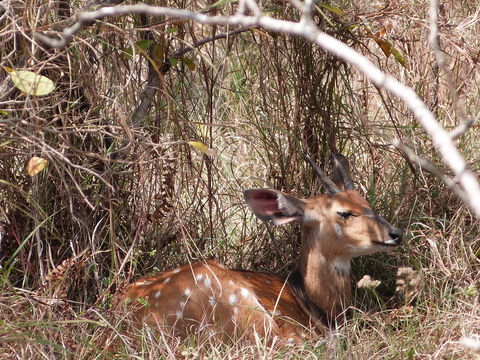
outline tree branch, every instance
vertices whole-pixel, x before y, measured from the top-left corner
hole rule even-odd
[[[251,27],[260,27],[268,30],[302,37],[314,43],[343,60],[353,65],[377,86],[384,89],[405,102],[407,106],[429,135],[444,161],[458,178],[463,189],[467,195],[466,202],[476,215],[480,218],[480,186],[474,174],[468,169],[464,160],[455,145],[450,134],[438,123],[430,110],[413,89],[404,85],[394,78],[384,73],[365,57],[339,40],[319,30],[310,19],[302,17],[300,22],[294,22],[276,19],[263,15],[249,16],[238,13],[230,16],[211,16],[182,9],[176,9],[139,4],[102,8],[98,10],[79,14],[77,23],[70,27],[63,30],[63,36],[59,39],[51,39],[40,33],[34,34],[35,38],[50,44],[54,47],[65,47],[73,36],[79,32],[86,23],[112,16],[120,16],[130,14],[147,14],[153,16],[168,16],[189,19],[203,24],[216,25],[225,25]]]

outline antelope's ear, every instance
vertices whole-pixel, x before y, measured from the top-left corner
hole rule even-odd
[[[251,211],[260,219],[265,222],[272,221],[274,225],[282,225],[295,220],[303,220],[305,204],[303,200],[285,194],[277,190],[265,189],[249,189],[244,191],[244,198]]]
[[[354,187],[351,174],[350,167],[348,160],[341,154],[332,154],[331,158],[332,166],[332,180],[342,191],[354,189]]]

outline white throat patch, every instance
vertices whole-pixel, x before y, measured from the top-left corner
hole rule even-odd
[[[350,259],[340,258],[338,258],[333,261],[333,266],[338,273],[342,275],[347,275],[350,273],[351,267]]]

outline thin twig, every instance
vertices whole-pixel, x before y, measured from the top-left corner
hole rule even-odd
[[[429,43],[436,60],[439,69],[441,70],[445,77],[452,102],[456,105],[456,110],[461,121],[460,125],[449,134],[453,140],[458,139],[473,124],[473,120],[468,120],[466,115],[463,110],[458,104],[460,103],[454,82],[450,75],[446,65],[446,60],[444,55],[440,48],[439,38],[438,19],[439,4],[437,0],[430,0],[429,13],[429,25],[430,29],[429,38]]]
[[[155,95],[159,87],[160,76],[157,70],[149,62],[149,70],[147,83],[140,97],[141,101],[140,104],[133,113],[132,122],[132,127],[136,128],[140,126],[148,111]],[[180,49],[172,53],[170,57],[179,58],[191,51],[203,45],[216,40],[226,38],[250,30],[250,27],[242,27],[242,28],[229,32],[214,35],[203,39]],[[161,75],[165,74],[172,68],[169,62],[165,61],[160,70]]]

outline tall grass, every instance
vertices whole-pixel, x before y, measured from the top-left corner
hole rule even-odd
[[[475,358],[457,343],[463,335],[477,335],[480,327],[478,270],[480,251],[478,221],[434,176],[410,163],[390,143],[397,137],[421,155],[442,166],[430,141],[403,104],[374,88],[357,71],[300,39],[260,31],[246,32],[204,45],[185,55],[195,64],[194,68],[181,61],[163,76],[150,110],[139,126],[132,126],[132,113],[141,100],[149,61],[143,55],[130,56],[126,51],[143,36],[145,19],[131,17],[89,27],[64,50],[43,49],[29,41],[29,29],[48,26],[64,17],[52,1],[33,0],[7,13],[0,29],[1,65],[40,72],[56,82],[56,91],[45,97],[26,97],[12,86],[5,72],[0,75],[3,82],[0,103],[0,220],[3,226],[0,248],[0,357],[9,358],[299,358]],[[300,155],[307,152],[324,165],[331,152],[343,152],[352,163],[356,185],[374,207],[408,234],[404,246],[394,252],[355,260],[354,271],[357,281],[365,274],[382,281],[376,289],[357,288],[356,301],[345,324],[318,341],[298,347],[267,346],[263,339],[221,345],[213,340],[193,337],[183,341],[147,330],[135,337],[122,331],[122,315],[111,308],[115,292],[134,278],[201,258],[215,258],[232,267],[288,274],[295,264],[300,238],[296,226],[271,229],[258,223],[243,204],[241,189],[267,186],[307,198],[321,191]],[[346,13],[342,16],[324,9],[317,17],[318,25],[370,56],[380,67],[416,89],[435,112],[443,126],[456,127],[463,114],[474,119],[479,113],[477,39],[480,34],[478,9],[468,3],[444,2],[441,17],[441,43],[449,65],[449,73],[439,72],[427,43],[427,2],[402,2],[381,10],[368,2],[339,2],[330,4]],[[183,22],[169,28],[162,23],[149,32],[168,54],[195,40],[210,36],[213,28]],[[478,126],[474,126],[457,144],[475,172],[479,170]],[[367,29],[382,36],[404,55],[406,68],[383,53]],[[49,160],[47,169],[30,178],[24,166],[33,155]],[[279,17],[297,16],[291,8],[273,2],[267,10]],[[411,268],[417,281],[397,284],[399,267]],[[184,141],[198,140],[217,152],[209,158]],[[447,84],[447,75],[457,88],[457,97],[451,98]],[[233,3],[219,9],[230,12]]]

